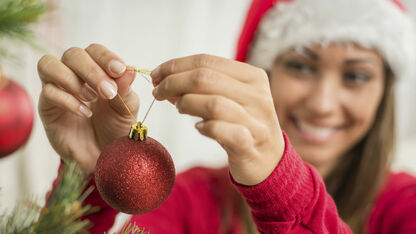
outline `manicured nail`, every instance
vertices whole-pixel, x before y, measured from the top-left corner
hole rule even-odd
[[[95,91],[87,85],[86,84],[82,87],[81,91],[80,98],[85,101],[89,102],[90,101],[94,101],[97,97],[97,95]]]
[[[199,130],[200,130],[204,127],[204,123],[205,122],[201,121],[197,123],[196,123],[195,127]]]
[[[90,118],[92,115],[93,114],[91,110],[87,107],[83,105],[80,105],[79,110],[81,114],[88,118]]]
[[[117,87],[115,83],[116,82],[111,82],[107,80],[105,80],[101,82],[98,88],[99,91],[101,95],[105,98],[109,99],[113,99],[117,94]]]
[[[120,75],[124,73],[126,69],[126,65],[116,60],[111,60],[109,64],[109,70],[114,73],[118,75]]]

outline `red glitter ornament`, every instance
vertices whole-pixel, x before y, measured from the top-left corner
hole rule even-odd
[[[34,116],[34,110],[30,98],[24,89],[19,85],[13,81],[7,79],[0,74],[0,158],[4,157],[14,152],[26,142],[31,134]]]
[[[96,164],[95,181],[99,192],[105,201],[113,208],[124,213],[133,214],[141,214],[149,212],[160,206],[168,197],[172,190],[175,178],[175,170],[172,158],[166,149],[157,141],[149,137],[142,141],[136,141],[126,136],[120,138],[109,144],[101,154]]]

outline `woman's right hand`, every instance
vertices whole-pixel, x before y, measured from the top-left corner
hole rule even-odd
[[[131,126],[134,122],[126,110],[119,98],[115,98],[118,91],[133,113],[137,113],[139,106],[138,96],[130,89],[130,85],[134,79],[136,72],[126,70],[126,65],[118,56],[100,44],[93,44],[84,49],[74,47],[65,51],[61,60],[49,55],[43,56],[38,63],[38,73],[43,86],[39,101],[38,110],[50,143],[58,154],[64,159],[75,159],[86,173],[94,172],[97,159],[104,148],[116,138],[127,135]]]

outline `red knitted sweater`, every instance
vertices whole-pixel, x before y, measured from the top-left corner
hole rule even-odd
[[[235,189],[240,193],[250,207],[255,222],[260,233],[351,233],[350,229],[339,217],[333,200],[326,191],[324,183],[317,171],[310,165],[302,161],[285,135],[286,146],[283,157],[273,172],[264,182],[254,186],[243,186],[235,183],[229,175],[227,168],[219,169],[194,168],[182,173],[177,176],[172,193],[165,203],[157,209],[147,214],[132,216],[131,221],[153,233],[168,233],[172,234],[187,233],[201,234],[206,233],[241,233],[242,222],[237,208],[228,221],[229,227],[226,232],[222,221],[224,211],[232,202],[226,200],[227,194]],[[401,174],[391,174],[384,187],[381,191],[367,222],[368,233],[416,233],[416,178],[402,172]],[[107,205],[95,189],[92,194],[86,199],[86,203],[101,207],[101,211],[87,217],[94,225],[91,229],[91,233],[104,233],[110,229],[118,212]],[[90,184],[95,184],[92,179]]]

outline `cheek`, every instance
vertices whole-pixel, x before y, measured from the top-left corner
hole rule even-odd
[[[281,127],[284,131],[289,121],[289,116],[290,110],[296,109],[296,106],[300,106],[302,101],[305,97],[307,92],[308,86],[307,82],[301,82],[297,80],[292,77],[285,76],[275,77],[270,81],[271,92],[273,97],[276,112]]]
[[[363,137],[365,136],[373,124],[381,99],[381,94],[382,90],[381,89],[378,91],[371,90],[373,91],[364,92],[360,94],[351,95],[349,104],[346,107],[346,112],[348,116],[351,121],[351,127],[348,129],[352,137],[352,139],[356,139],[355,142],[359,141]]]

